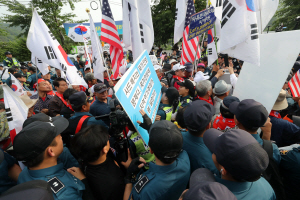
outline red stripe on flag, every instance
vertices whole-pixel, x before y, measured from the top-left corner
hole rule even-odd
[[[17,130],[13,129],[11,130],[10,131],[10,136],[12,144],[13,144],[14,139],[16,135],[16,131]]]

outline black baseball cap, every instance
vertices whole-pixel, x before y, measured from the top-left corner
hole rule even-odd
[[[178,99],[179,98],[179,94],[178,90],[174,87],[169,87],[165,92],[170,104],[172,104],[174,100]]]
[[[219,53],[218,56],[220,58],[224,58],[226,56],[223,54]]]
[[[263,127],[268,118],[268,112],[264,106],[260,103],[252,99],[246,99],[240,102],[235,102],[231,103],[229,108],[230,112],[234,114],[235,115],[237,120],[246,128],[253,129],[261,127]]]
[[[188,130],[196,132],[202,130],[211,122],[212,118],[215,113],[215,107],[210,104],[206,102],[201,100],[197,100],[189,104],[184,113],[184,119],[186,126]]]
[[[236,129],[223,133],[221,131],[212,128],[207,130],[204,134],[203,139],[205,144],[211,152],[215,154],[218,163],[224,167],[236,180],[246,182],[253,182],[259,179],[261,174],[267,167],[269,163],[268,155],[262,147],[255,139],[252,135],[245,131],[240,129]]]
[[[207,57],[205,57],[207,56],[203,57],[199,60],[203,61],[207,61]]]
[[[235,196],[227,187],[220,183],[216,182],[215,178],[211,171],[205,168],[199,168],[192,173],[190,180],[190,188],[185,194],[183,198],[183,200],[205,200],[209,199],[218,200],[238,200]]]
[[[292,70],[295,74],[298,70],[299,72],[300,66],[300,62],[298,61],[296,61],[293,66]]]
[[[108,90],[107,86],[103,83],[99,83],[95,85],[94,88],[94,92],[101,93]]]
[[[53,117],[51,117],[43,113],[37,113],[39,114],[32,115],[32,117],[26,119],[23,124],[23,128],[25,128],[25,127],[33,122],[37,121],[46,122],[50,122],[52,123],[57,120],[62,120],[66,122],[64,123],[68,123],[68,120],[67,120],[61,116]]]
[[[7,51],[6,53],[5,51],[5,55],[11,55],[11,52]]]
[[[184,64],[186,72],[187,71],[188,72],[192,72],[193,70],[193,64],[189,62],[188,62]]]
[[[36,68],[34,67],[30,67],[29,66],[28,71],[31,71],[36,72]]]
[[[24,75],[20,73],[16,73],[14,74],[15,78],[20,78],[25,77],[26,79],[26,75]]]
[[[166,120],[162,120],[162,121],[155,122],[151,127],[149,131],[149,146],[157,157],[166,159],[175,158],[179,155],[182,150],[183,140],[182,134],[181,133],[177,126],[171,122]]]
[[[169,64],[164,64],[163,68],[161,69],[170,70],[171,70],[171,65]]]
[[[27,69],[29,68],[23,65],[19,68],[23,69]]]
[[[239,98],[238,98],[234,96],[228,96],[224,98],[222,103],[221,106],[226,109],[229,110],[229,108],[231,104],[231,103],[236,102],[240,103],[238,102],[240,102]]]
[[[60,120],[56,120],[52,122],[46,122],[36,121],[31,123],[25,127],[18,133],[14,139],[13,145],[14,151],[14,155],[18,161],[29,161],[35,158],[43,152],[44,152],[46,148],[50,145],[54,138],[63,132],[69,125],[68,120],[63,118]]]
[[[191,81],[186,79],[187,80],[185,80],[182,82],[178,82],[176,83],[180,86],[186,87],[184,88],[189,89],[189,91],[194,91],[194,85]]]
[[[77,92],[73,94],[69,97],[69,99],[71,106],[77,108],[86,104],[88,99],[88,98],[85,93],[86,92],[81,91],[79,92]]]

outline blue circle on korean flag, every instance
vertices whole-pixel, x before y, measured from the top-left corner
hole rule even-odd
[[[212,42],[213,38],[211,34],[208,34],[208,39],[207,40],[209,45],[211,42]]]
[[[255,4],[255,0],[246,0],[247,8],[250,12],[251,11],[255,12],[256,11]]]
[[[79,35],[83,35],[87,33],[87,28],[83,26],[77,26],[75,29],[75,33],[77,33]]]

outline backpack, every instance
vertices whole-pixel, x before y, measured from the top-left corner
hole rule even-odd
[[[279,200],[285,200],[287,199],[285,193],[284,187],[281,175],[280,174],[279,166],[278,166],[273,157],[273,147],[271,142],[267,140],[263,140],[263,144],[262,146],[263,148],[267,153],[269,157],[269,164],[267,168],[263,173],[263,177],[267,180],[272,187],[276,195],[276,199]]]

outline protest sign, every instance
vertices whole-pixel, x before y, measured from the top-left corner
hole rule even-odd
[[[154,122],[159,105],[161,97],[161,85],[155,71],[149,56],[146,50],[145,50],[134,63],[116,85],[114,88],[116,96],[129,117],[133,124],[147,146],[149,140],[149,136],[147,131],[139,126],[137,122],[138,120],[143,122],[142,116],[139,112],[140,109],[144,110],[147,115],[148,115],[152,122]]]
[[[210,7],[210,8],[195,14],[191,16],[190,23],[189,31],[188,40],[190,40],[202,34],[210,29],[212,29],[216,20],[216,16],[214,14],[214,7]]]
[[[154,65],[158,65],[158,60],[156,56],[155,55],[151,55],[149,56],[151,61],[153,65],[154,67]]]
[[[245,62],[237,82],[233,95],[237,97],[241,100],[248,99],[253,99],[263,104],[270,113],[274,104],[299,53],[300,39],[300,31],[288,31],[290,32],[272,33],[259,35],[260,39],[261,65],[259,66]]]

